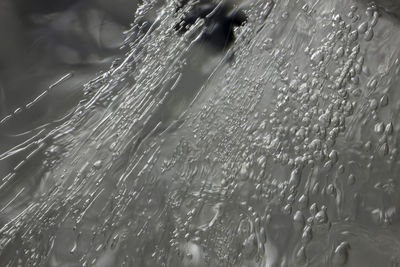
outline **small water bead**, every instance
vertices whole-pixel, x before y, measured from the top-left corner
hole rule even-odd
[[[320,187],[319,183],[317,181],[312,188],[311,192],[313,195],[317,195],[319,193]]]
[[[384,128],[384,123],[382,122],[378,122],[380,123],[375,124],[374,129],[375,133],[380,134],[382,134],[384,132],[385,126]]]
[[[344,56],[344,49],[342,46],[338,48],[335,54],[336,56],[336,57],[340,58]]]
[[[293,204],[295,200],[295,196],[293,193],[289,195],[287,199],[287,203],[289,204]]]
[[[328,127],[330,124],[330,115],[329,113],[325,113],[321,115],[320,115],[318,119],[321,124],[322,127]]]
[[[327,193],[328,194],[332,196],[336,196],[336,189],[334,185],[333,184],[329,184],[326,191]]]
[[[77,242],[75,241],[72,248],[71,247],[70,254],[74,254],[77,250]]]
[[[378,101],[375,99],[371,99],[369,102],[369,106],[371,110],[376,110],[378,106]]]
[[[290,204],[286,204],[282,211],[282,212],[287,215],[290,215],[292,211],[292,205]]]
[[[97,169],[101,168],[102,164],[102,162],[103,161],[99,160],[95,162],[94,161],[93,166],[96,170]]]
[[[118,143],[114,142],[110,144],[109,149],[112,153],[116,148],[117,144]]]
[[[247,237],[243,243],[242,255],[246,258],[250,258],[253,256],[257,249],[258,245],[256,236],[253,232],[248,238]]]
[[[382,144],[379,148],[378,152],[380,156],[384,156],[388,155],[389,151],[389,147],[387,143],[386,142]]]
[[[363,34],[367,31],[368,27],[368,22],[366,21],[362,23],[361,23],[358,28],[358,30],[357,28],[359,34]]]
[[[301,173],[300,173],[299,169],[294,169],[291,173],[290,179],[289,180],[289,184],[291,185],[298,186],[300,182],[301,177]]]
[[[332,258],[332,264],[335,266],[342,266],[346,264],[348,260],[348,251],[350,247],[349,243],[347,242],[341,242],[335,249]]]
[[[321,50],[319,49],[313,53],[311,57],[311,61],[315,64],[317,65],[319,62],[323,61],[324,57],[324,52]]]
[[[309,145],[309,149],[313,151],[320,150],[322,146],[322,143],[320,139],[317,138],[313,140]]]
[[[355,29],[354,31],[350,32],[348,36],[349,41],[351,42],[355,42],[358,38],[358,33]]]
[[[360,15],[356,14],[358,15],[354,15],[354,16],[351,20],[352,23],[355,23],[361,19]]]
[[[299,199],[298,202],[298,204],[299,208],[303,209],[307,207],[308,205],[308,197],[306,195],[302,194]]]
[[[385,134],[390,135],[393,133],[393,126],[392,122],[391,122],[387,124],[385,128]]]
[[[367,152],[371,151],[372,147],[372,142],[371,141],[367,141],[364,146],[365,151]]]
[[[371,28],[370,28],[365,32],[364,39],[364,40],[368,41],[372,40],[372,39],[374,35],[373,29]]]
[[[368,18],[372,18],[374,11],[372,7],[370,6],[366,9],[365,14]]]
[[[350,9],[352,12],[356,12],[358,9],[359,8],[355,5],[352,5],[350,8]]]
[[[317,205],[318,204],[314,203],[310,206],[310,209],[309,210],[311,215],[314,216],[316,215],[318,211]]]
[[[180,250],[182,253],[182,266],[189,266],[193,267],[198,266],[204,266],[205,262],[204,261],[204,257],[202,249],[200,246],[192,242],[187,243],[180,246]]]
[[[328,222],[327,210],[326,206],[322,206],[320,211],[315,214],[314,219],[314,223],[318,225],[319,224],[324,224]]]
[[[336,150],[332,150],[329,155],[329,159],[334,163],[336,163],[338,160],[338,154]]]
[[[350,185],[354,185],[356,181],[355,175],[354,174],[350,174],[348,177],[348,184]]]
[[[359,76],[355,76],[351,78],[351,83],[354,85],[359,85],[360,81]],[[354,70],[358,75],[356,68],[354,68]]]
[[[377,87],[378,82],[376,78],[372,78],[372,79],[368,81],[367,86],[368,90],[371,91],[375,90]]]
[[[354,16],[354,12],[352,11],[350,11],[347,15],[348,18],[353,18]]]
[[[307,259],[305,251],[305,246],[301,246],[297,252],[296,255],[296,262],[300,264],[304,264],[305,263]]]
[[[331,170],[333,166],[333,162],[330,160],[328,160],[324,165],[324,170],[328,171]]]
[[[264,244],[265,243],[267,239],[266,232],[264,227],[261,227],[259,232],[260,242]]]
[[[385,94],[381,97],[380,102],[380,106],[383,107],[387,106],[389,102],[389,98],[387,94]]]
[[[311,226],[305,226],[302,234],[302,241],[305,243],[309,242],[312,238],[312,230]]]
[[[366,75],[366,76],[370,76],[371,74],[371,72],[368,66],[364,65],[362,67],[362,73]]]
[[[379,14],[376,10],[374,13],[373,11],[372,19],[370,23],[371,28],[372,27],[376,26],[377,22],[378,23],[379,18]]]
[[[297,229],[299,229],[303,228],[305,223],[305,219],[303,213],[300,210],[296,211],[296,212],[293,217],[294,224]]]
[[[249,170],[250,164],[248,162],[244,162],[241,167],[239,174],[239,177],[244,180],[248,178],[249,176]]]

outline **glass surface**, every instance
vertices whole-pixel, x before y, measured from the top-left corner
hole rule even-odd
[[[281,266],[400,266],[400,161],[399,157],[400,105],[400,4],[394,0],[378,0],[374,3],[362,0],[271,0],[199,1],[57,0],[1,0],[0,8],[0,266],[171,266],[244,266],[276,267]]]

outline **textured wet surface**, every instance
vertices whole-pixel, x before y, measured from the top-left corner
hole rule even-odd
[[[400,266],[399,163],[399,33],[398,4],[387,0],[370,3],[366,1],[266,0],[247,2],[232,2],[213,5],[207,2],[180,4],[148,1],[140,4],[129,25],[129,11],[119,9],[124,1],[111,7],[104,1],[64,1],[68,7],[23,8],[23,20],[17,5],[5,1],[0,12],[0,20],[12,25],[8,39],[0,44],[1,113],[0,122],[0,266],[396,266]],[[91,25],[100,25],[96,17],[104,18],[103,31]]]

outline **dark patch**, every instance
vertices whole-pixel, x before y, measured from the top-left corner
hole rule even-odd
[[[398,0],[373,0],[375,1],[369,0],[359,0],[357,1],[364,5],[368,7],[375,6],[380,10],[396,19],[396,20],[400,20],[400,1]]]
[[[181,34],[187,31],[189,27],[195,23],[198,18],[204,19],[206,28],[201,37],[201,39],[205,41],[216,51],[223,51],[231,46],[235,40],[233,31],[234,27],[243,25],[247,20],[246,14],[240,9],[233,9],[232,6],[225,2],[218,4],[207,0],[203,0],[193,6],[188,14],[187,13],[181,22],[174,28]],[[177,8],[177,11],[185,6],[188,2],[188,0],[182,0]]]
[[[33,1],[21,0],[15,0],[15,4],[21,16],[28,17],[34,15],[45,15],[60,12],[65,10],[84,0],[37,0]]]

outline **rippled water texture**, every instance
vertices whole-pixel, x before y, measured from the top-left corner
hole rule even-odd
[[[9,21],[22,21],[12,9],[13,5],[5,1],[0,12],[0,24],[9,27],[9,38],[0,44],[1,111],[0,128],[0,266],[269,266],[400,266],[399,123],[400,25],[398,7],[388,0],[378,1],[376,5],[363,1],[335,0],[259,0],[229,3],[229,12],[240,10],[247,16],[242,26],[233,27],[234,40],[220,47],[212,37],[213,29],[205,17],[187,25],[188,30],[177,30],[179,23],[190,17],[197,5],[190,2],[177,9],[177,3],[149,1],[117,9],[127,3],[118,0],[114,6],[98,0],[94,7],[78,3],[64,12],[34,13],[29,27]],[[136,14],[130,19],[129,9],[136,10]]]

